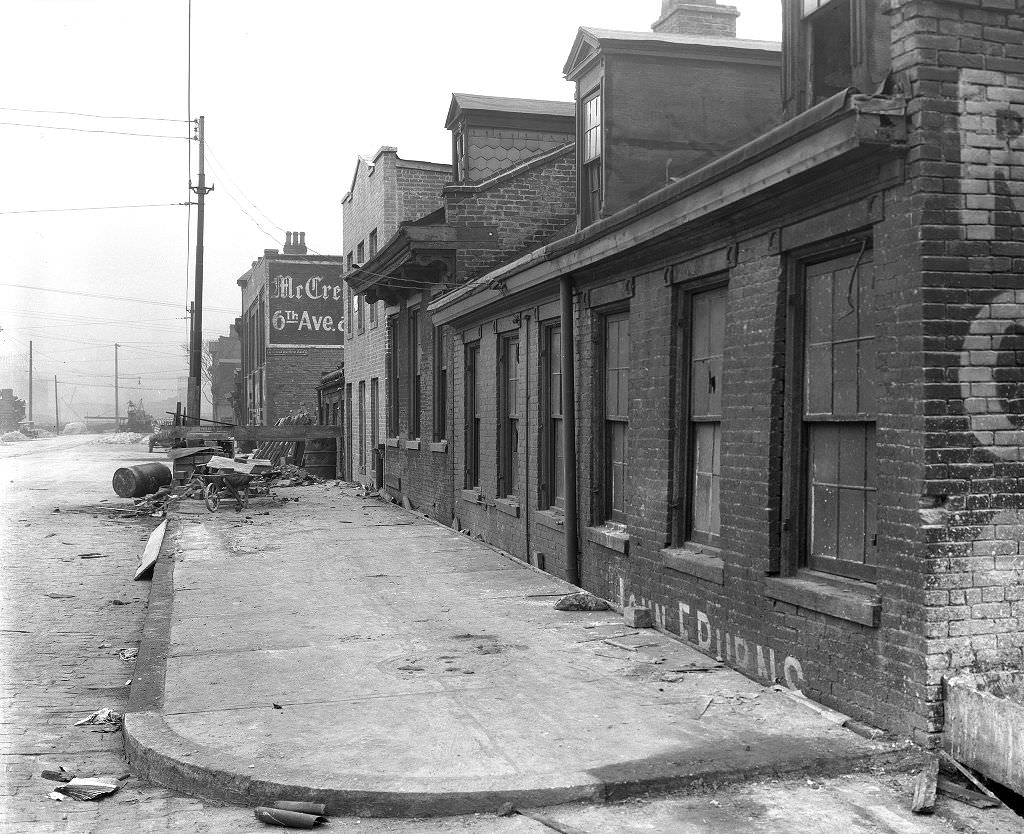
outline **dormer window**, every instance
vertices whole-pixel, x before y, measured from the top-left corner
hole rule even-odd
[[[599,91],[582,100],[582,152],[581,203],[584,225],[592,223],[601,217],[602,199],[602,98]]]
[[[462,129],[458,129],[454,134],[454,155],[455,181],[461,183],[465,181],[466,169],[466,156],[465,135]]]

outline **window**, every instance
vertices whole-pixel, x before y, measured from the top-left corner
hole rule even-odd
[[[397,437],[399,433],[399,373],[400,367],[398,359],[398,337],[397,316],[388,318],[387,327],[387,339],[388,343],[387,364],[387,428],[388,436]]]
[[[346,287],[345,291],[347,295],[347,298],[345,306],[346,310],[346,321],[345,328],[347,338],[351,339],[354,332],[353,323],[353,315],[354,295],[350,287]]]
[[[433,358],[434,380],[433,419],[433,436],[435,443],[447,439],[447,405],[448,371],[447,355],[443,338],[443,329],[439,327],[433,327]]]
[[[346,260],[347,270],[350,271],[354,268],[354,257],[353,252],[350,251],[346,256]]]
[[[504,336],[500,341],[498,409],[499,419],[498,429],[499,449],[498,472],[498,495],[511,497],[515,495],[518,485],[519,412],[518,408],[519,400],[518,380],[519,370],[519,335]]]
[[[479,342],[465,345],[464,421],[465,425],[465,488],[478,488],[480,481],[480,401],[478,389],[478,376]]]
[[[602,98],[599,92],[585,99],[582,105],[583,116],[582,121],[583,168],[581,181],[583,216],[584,223],[589,224],[600,218],[602,205],[602,109]]]
[[[361,267],[365,262],[365,241],[360,241],[357,245],[356,257],[356,261]]]
[[[331,424],[337,426],[339,421],[339,403],[335,402],[332,407],[332,417]]]
[[[358,386],[358,434],[359,450],[358,454],[359,466],[359,471],[365,474],[366,470],[366,385],[365,381],[359,381]]]
[[[355,313],[356,317],[357,331],[361,333],[365,332],[365,300],[361,294],[355,297],[356,301],[355,302],[356,309]]]
[[[345,387],[345,439],[346,443],[345,456],[345,465],[348,479],[351,480],[352,474],[353,430],[352,420],[353,410],[353,399],[352,384],[348,383]]]
[[[541,507],[564,509],[565,492],[564,487],[564,442],[562,426],[561,353],[561,327],[556,325],[546,327],[543,332],[542,355],[542,392],[541,415],[543,436],[541,454]]]
[[[804,320],[802,330],[802,404],[801,408],[806,506],[804,561],[808,568],[870,581],[875,578],[877,485],[875,435],[875,357],[873,297],[873,266],[869,250],[805,267],[804,274]]]
[[[466,157],[465,136],[461,127],[454,133],[454,152],[455,162],[456,182],[461,183],[466,179]]]
[[[630,358],[628,311],[607,315],[603,321],[603,433],[602,444],[603,474],[601,492],[603,520],[621,524],[626,523],[625,500],[624,494],[628,468],[628,417]]]
[[[687,381],[683,390],[687,391],[686,423],[682,434],[687,455],[683,467],[685,482],[681,486],[685,493],[683,524],[676,536],[686,541],[711,546],[720,545],[721,527],[720,507],[722,384],[726,306],[726,287],[719,287],[692,294],[687,300],[687,312],[681,320],[685,329],[681,342],[689,347],[686,365]]]
[[[369,316],[369,323],[370,329],[375,329],[378,325],[378,306],[377,302],[368,304]]]
[[[378,248],[378,233],[375,227],[369,234],[368,238],[369,256],[372,259],[377,254]]]
[[[408,395],[409,407],[409,425],[408,436],[411,440],[420,438],[421,430],[421,373],[419,331],[419,310],[408,310],[408,325],[409,389]]]
[[[813,104],[845,89],[853,84],[853,59],[851,45],[851,0],[804,0],[804,16],[816,11],[808,21],[808,32],[811,61],[810,85]]]

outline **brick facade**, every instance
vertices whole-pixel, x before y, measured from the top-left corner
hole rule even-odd
[[[549,508],[544,476],[545,327],[559,322],[558,280],[571,277],[581,585],[620,603],[649,605],[659,625],[759,680],[782,682],[859,719],[934,744],[943,728],[942,679],[949,674],[1021,666],[1024,645],[1020,404],[1024,260],[1018,168],[1024,144],[1020,66],[1024,21],[1009,1],[1000,10],[973,0],[894,0],[891,5],[892,97],[861,100],[843,92],[750,146],[657,192],[642,203],[432,302],[431,312],[451,329],[450,393],[455,515],[461,528],[558,575],[566,576],[564,515]],[[810,328],[822,319],[807,308],[813,270],[837,262],[848,264],[826,315],[843,328],[851,309],[871,318],[871,359],[858,359],[857,379],[873,379],[874,400],[856,419],[870,422],[875,452],[859,475],[877,497],[877,522],[860,521],[861,573],[809,567],[812,506],[808,440],[815,425],[804,416],[810,381]],[[693,543],[684,533],[694,489],[689,415],[693,297],[713,287],[726,287],[721,390],[720,535],[714,548]],[[628,312],[628,445],[621,525],[607,522],[604,336],[609,315]],[[512,332],[520,337],[518,488],[513,501],[498,486],[500,350]],[[479,483],[466,490],[468,419],[479,417]],[[477,412],[465,413],[467,345],[476,357]]]
[[[451,165],[400,159],[394,147],[382,147],[372,160],[359,158],[350,190],[343,200],[343,246],[347,261],[354,261],[362,243],[365,260],[372,257],[370,239],[373,234],[380,248],[397,232],[400,223],[417,218],[441,206],[441,190],[451,179]],[[373,441],[383,444],[386,433],[386,408],[387,372],[385,360],[388,350],[385,305],[379,301],[371,305],[363,303],[360,320],[360,301],[346,288],[346,322],[351,324],[346,335],[346,382],[352,385],[353,413],[351,422],[346,420],[346,447],[351,453],[346,459],[346,478],[364,483],[376,481],[374,462],[377,451]],[[378,393],[375,431],[371,424],[374,414],[372,399],[375,386]],[[359,390],[364,392],[362,432],[359,423]]]

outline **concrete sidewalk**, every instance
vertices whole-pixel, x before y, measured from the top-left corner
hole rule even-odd
[[[730,670],[715,667],[714,661],[656,630],[628,630],[615,612],[557,612],[552,606],[571,586],[412,513],[333,485],[278,490],[296,501],[281,503],[258,499],[241,515],[226,506],[211,516],[198,501],[186,506],[158,564],[150,596],[150,610],[125,723],[126,746],[133,769],[150,780],[202,797],[246,804],[285,798],[325,800],[333,813],[361,816],[425,816],[493,810],[506,800],[522,807],[625,797],[653,789],[676,788],[786,773],[837,774],[880,760],[894,763],[907,757],[906,747],[866,740]]]

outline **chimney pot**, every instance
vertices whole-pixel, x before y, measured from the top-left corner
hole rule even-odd
[[[305,232],[299,232],[299,241],[298,245],[305,250]]]
[[[733,6],[718,5],[716,0],[662,0],[662,16],[652,26],[653,32],[708,37],[736,38],[736,20],[740,12]]]

